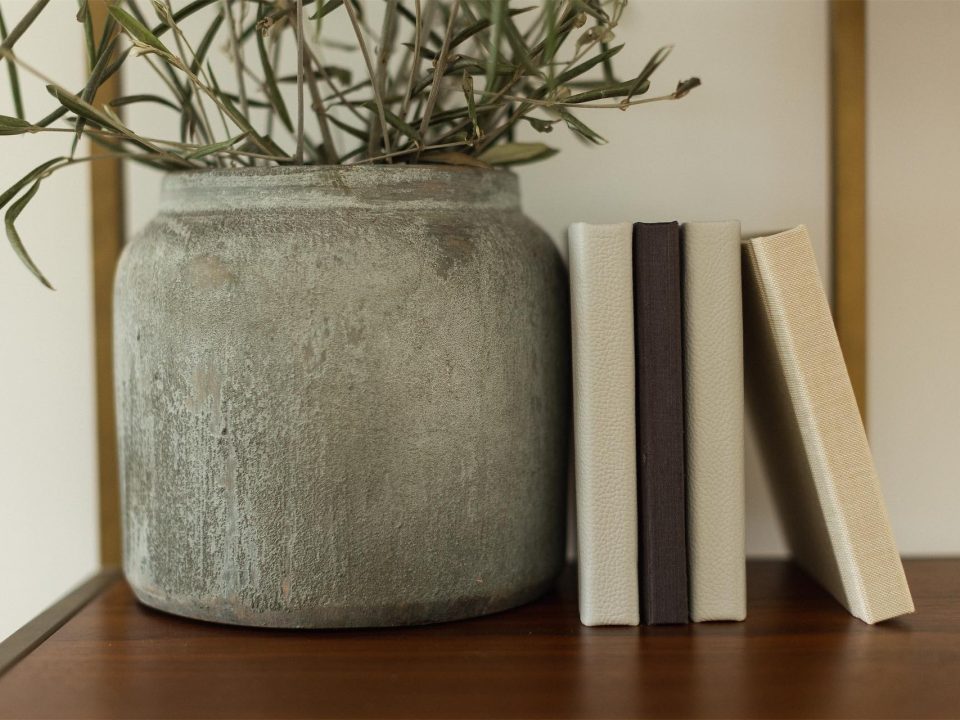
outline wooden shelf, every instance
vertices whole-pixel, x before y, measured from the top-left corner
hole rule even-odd
[[[78,612],[32,649],[1,644],[0,652],[23,654],[0,678],[0,718],[109,718],[502,717],[685,717],[924,718],[960,716],[960,559],[907,561],[906,566],[918,613],[871,628],[850,616],[791,563],[759,560],[748,564],[749,614],[746,622],[646,628],[584,628],[577,620],[575,572],[568,568],[555,591],[537,603],[489,617],[422,628],[383,630],[291,632],[234,628],[179,619],[139,606],[122,580],[108,577]],[[68,613],[62,610],[46,620],[60,623]]]

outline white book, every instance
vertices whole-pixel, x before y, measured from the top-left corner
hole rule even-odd
[[[746,613],[744,449],[744,397],[740,225],[738,221],[685,223],[682,227],[684,347],[688,565],[691,621],[744,620]]]
[[[874,464],[818,271],[814,253],[804,225],[772,236],[755,238],[744,243],[748,396],[768,467],[768,472],[789,542],[797,561],[855,616],[870,624],[911,612],[915,609],[891,530]]]
[[[569,259],[571,298],[574,408],[574,437],[580,617],[584,625],[637,625],[639,621],[639,590],[637,534],[637,493],[632,240],[632,224],[596,225],[577,223],[569,229]]]

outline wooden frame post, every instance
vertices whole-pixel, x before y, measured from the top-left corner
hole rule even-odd
[[[96,160],[89,164],[91,185],[95,332],[96,405],[99,475],[99,495],[100,555],[101,564],[106,567],[119,566],[121,562],[121,541],[115,407],[113,388],[113,361],[112,304],[114,271],[123,244],[124,224],[122,163],[118,158]],[[121,81],[119,71],[104,83],[94,100],[97,106],[121,96]],[[98,33],[102,32],[107,15],[108,2],[104,0],[90,0],[89,7],[94,26]],[[91,155],[103,154],[107,151],[91,144]]]
[[[866,352],[866,108],[865,74],[866,0],[830,0],[831,184],[834,316],[839,339],[861,414],[865,420],[867,399]]]

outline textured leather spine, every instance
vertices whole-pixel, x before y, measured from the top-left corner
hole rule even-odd
[[[744,405],[740,239],[739,221],[684,223],[682,231],[687,499],[687,529],[689,564],[690,616],[693,621],[742,620],[746,617],[744,459]]]
[[[814,253],[804,225],[776,235],[745,241],[744,264],[748,279],[747,301],[750,395],[772,484],[789,541],[797,561],[857,617],[871,624],[915,610],[892,534],[868,443],[817,269]]]
[[[637,558],[636,434],[634,390],[633,304],[631,248],[632,237],[631,224],[593,225],[578,223],[570,227],[569,235],[574,401],[575,463],[579,566],[579,608],[583,625],[636,625],[639,621],[639,603]]]
[[[639,492],[639,532],[641,592],[641,613],[644,624],[688,623],[688,604],[685,508],[683,375],[679,225],[675,222],[634,224],[633,248]]]

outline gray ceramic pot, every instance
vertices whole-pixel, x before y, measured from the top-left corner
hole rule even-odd
[[[125,250],[118,269],[115,300],[116,379],[124,526],[124,571],[138,599],[155,608],[198,619],[276,627],[347,627],[430,623],[495,612],[532,599],[547,588],[562,564],[569,408],[568,311],[565,267],[548,237],[520,212],[516,177],[502,171],[387,166],[342,168],[280,168],[175,174],[166,178],[159,215]]]

